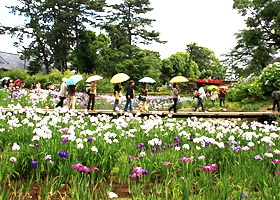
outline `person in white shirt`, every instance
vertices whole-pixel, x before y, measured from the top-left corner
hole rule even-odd
[[[57,107],[63,107],[63,103],[66,98],[67,86],[66,84],[67,78],[63,78],[62,81],[62,85],[61,83],[59,94],[58,93],[60,101],[58,103],[56,106]]]
[[[194,110],[195,113],[197,109],[201,106],[202,108],[203,113],[204,112],[208,112],[206,111],[205,111],[203,103],[203,100],[206,98],[205,87],[207,85],[203,84],[202,85],[199,89],[198,91],[199,93],[198,102]]]

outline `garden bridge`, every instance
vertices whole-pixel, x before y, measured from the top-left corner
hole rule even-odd
[[[187,118],[191,117],[204,118],[221,118],[228,119],[232,118],[253,119],[257,119],[257,120],[262,122],[267,121],[269,122],[276,118],[280,113],[276,112],[275,113],[271,111],[238,112],[199,112],[183,111],[179,111],[176,113],[165,111],[161,111],[139,112],[139,110],[133,110],[132,114],[135,115],[141,116],[141,117],[153,115],[157,115],[163,117],[167,117],[169,116],[175,118]],[[76,111],[90,115],[101,115],[103,114],[111,116],[118,116],[123,115],[126,113],[122,111],[116,112],[111,111],[113,110],[104,110],[98,109],[94,111],[87,111],[84,109],[76,109]],[[24,111],[24,108],[2,108],[3,111],[6,112]],[[51,109],[41,109],[41,111],[46,112],[52,112],[55,110]]]

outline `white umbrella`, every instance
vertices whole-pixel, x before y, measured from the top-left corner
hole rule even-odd
[[[92,75],[94,76],[90,76],[86,81],[87,82],[91,82],[102,79],[104,78],[98,75]]]
[[[9,80],[11,78],[7,77],[3,77],[0,81]]]
[[[150,77],[145,77],[141,79],[140,78],[139,82],[148,83],[155,83],[156,81]]]

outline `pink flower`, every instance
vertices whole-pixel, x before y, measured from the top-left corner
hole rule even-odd
[[[243,146],[245,147],[242,147],[242,151],[249,151],[250,149],[251,148],[247,146]]]
[[[203,156],[199,156],[198,159],[200,161],[204,160],[205,158],[205,156],[201,155]]]
[[[73,164],[72,166],[73,168],[78,170],[79,171],[80,171],[88,173],[91,171],[99,171],[99,168],[93,167],[90,168],[86,166],[84,166],[81,164]]]
[[[273,157],[273,154],[271,153],[265,153],[264,156],[271,158]]]
[[[142,174],[149,174],[149,171],[140,167],[136,166],[134,166],[133,169],[136,173],[130,174],[131,179],[132,178],[136,178],[136,177],[140,178]]]
[[[188,162],[192,162],[193,161],[193,157],[188,158],[190,157],[184,157],[180,159],[182,161],[188,163]]]
[[[164,162],[163,164],[164,166],[168,166],[173,165],[173,163],[168,161],[169,162]]]
[[[280,150],[277,149],[273,151],[275,154],[280,154]]]
[[[131,174],[128,176],[131,178],[136,178],[137,176],[137,174],[135,173]]]
[[[11,157],[10,160],[10,161],[14,163],[18,160],[14,157]]]
[[[271,161],[276,164],[280,164],[280,160],[279,159],[275,159]]]
[[[202,169],[204,171],[212,171],[219,168],[217,164],[211,164],[208,166],[203,166]]]

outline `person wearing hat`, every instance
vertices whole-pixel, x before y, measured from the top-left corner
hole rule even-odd
[[[199,106],[200,107],[201,105],[202,109],[203,112],[208,112],[206,111],[205,111],[203,103],[203,101],[206,97],[205,88],[206,85],[204,84],[202,84],[198,91],[199,92],[198,101],[198,102],[194,110],[195,113]]]
[[[60,87],[59,96],[60,101],[58,103],[56,106],[57,107],[63,107],[63,103],[66,98],[67,86],[66,84],[67,78],[62,78],[62,83]]]

